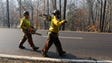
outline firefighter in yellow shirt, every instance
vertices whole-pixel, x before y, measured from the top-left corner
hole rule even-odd
[[[64,52],[66,51],[63,51],[60,41],[58,37],[58,34],[60,26],[64,24],[65,23],[67,22],[64,20],[60,21],[59,18],[60,20],[60,11],[58,10],[54,10],[53,15],[55,16],[52,17],[50,26],[48,34],[48,38],[44,47],[41,52],[43,53],[41,54],[45,57],[49,56],[47,54],[47,53],[52,44],[54,43],[59,54],[61,56],[66,53]]]
[[[34,28],[31,24],[29,16],[29,12],[28,11],[24,11],[23,15],[25,16],[20,20],[20,27],[22,30],[24,34],[23,38],[20,42],[19,47],[21,49],[25,49],[25,47],[23,45],[28,38],[28,42],[34,51],[35,51],[40,47],[36,47],[33,42],[32,37],[32,33],[30,32],[34,32],[35,29]]]

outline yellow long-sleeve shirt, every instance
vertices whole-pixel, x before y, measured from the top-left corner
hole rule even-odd
[[[58,33],[59,31],[60,26],[65,22],[64,20],[60,21],[58,21],[60,20],[55,17],[57,16],[54,16],[51,21],[51,22],[50,26],[49,31],[53,32]]]
[[[29,19],[26,19],[25,17],[21,19],[20,22],[20,28],[24,30],[29,29],[31,26],[31,21],[30,23]]]

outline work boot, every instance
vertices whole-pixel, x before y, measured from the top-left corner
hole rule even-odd
[[[64,51],[63,51],[59,53],[59,56],[62,56],[67,53]]]
[[[21,49],[25,49],[25,47],[20,45],[19,48]]]
[[[45,50],[41,50],[41,52],[42,56],[47,57],[49,56],[43,51]]]
[[[39,50],[39,47],[33,47],[33,50],[36,51],[37,51],[38,48]]]

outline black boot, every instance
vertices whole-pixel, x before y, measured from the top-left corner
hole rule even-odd
[[[25,47],[20,45],[19,48],[21,49],[25,49]]]
[[[62,56],[67,53],[64,51],[63,51],[59,53],[59,56]]]
[[[33,47],[33,50],[36,51],[37,51],[38,48],[39,50],[39,47]]]
[[[41,50],[41,52],[42,56],[47,57],[48,57],[47,53],[43,50]]]

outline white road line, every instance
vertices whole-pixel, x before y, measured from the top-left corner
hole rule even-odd
[[[59,36],[59,38],[71,39],[84,39],[81,37],[67,37]]]
[[[83,37],[67,37],[59,36],[59,38],[66,39],[83,39]],[[41,36],[44,37],[49,37],[47,36]]]
[[[41,61],[45,61],[58,62],[83,62],[81,63],[85,62],[88,63],[86,62],[93,63],[112,63],[112,60],[87,60],[73,59],[58,59],[50,58],[38,57],[24,56],[12,55],[4,54],[0,54],[1,59],[2,58],[14,59],[18,60],[16,59],[28,60],[32,60]]]

